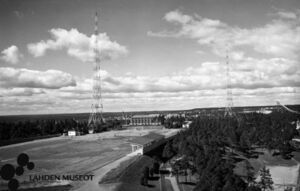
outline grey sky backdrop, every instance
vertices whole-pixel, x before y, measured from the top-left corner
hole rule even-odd
[[[0,0],[0,115],[13,114],[89,112],[91,103],[92,75],[92,50],[94,46],[93,19],[96,10],[99,14],[99,48],[101,52],[103,96],[104,111],[160,110],[169,109],[186,109],[198,107],[213,107],[226,105],[225,49],[229,50],[234,101],[235,106],[254,105],[274,105],[277,100],[285,104],[299,104],[300,66],[299,62],[300,36],[300,0],[188,0],[81,0]]]

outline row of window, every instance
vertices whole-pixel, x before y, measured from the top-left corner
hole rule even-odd
[[[140,119],[132,119],[132,123],[149,123],[147,124],[152,123],[157,123],[159,122],[152,119],[148,119],[142,118]]]

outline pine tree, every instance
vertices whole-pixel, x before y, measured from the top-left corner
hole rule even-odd
[[[268,190],[273,190],[273,183],[270,172],[269,173],[269,169],[268,169],[264,166],[260,171],[260,178],[261,178],[259,182],[258,183],[258,184],[263,191]]]
[[[248,160],[245,161],[245,166],[246,174],[245,174],[248,185],[250,185],[254,183],[254,169]]]
[[[172,143],[171,142],[167,142],[167,143],[164,148],[162,155],[162,157],[169,159],[170,158],[175,154],[172,147]]]

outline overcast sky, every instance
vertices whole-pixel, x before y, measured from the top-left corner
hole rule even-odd
[[[226,105],[226,49],[228,49],[234,106],[265,105],[273,105],[278,101],[284,104],[300,104],[300,66],[299,62],[300,42],[300,0],[294,0],[174,0],[48,0],[0,0],[0,115],[16,114],[89,112],[91,104],[92,74],[91,50],[94,46],[93,24],[95,11],[99,12],[99,45],[101,60],[102,90],[104,111],[122,111],[188,109],[202,107],[222,107]]]

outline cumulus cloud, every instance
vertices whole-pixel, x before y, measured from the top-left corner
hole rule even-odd
[[[17,96],[31,96],[40,94],[44,94],[45,92],[44,90],[35,88],[0,88],[0,97]]]
[[[6,62],[13,64],[14,64],[18,63],[20,59],[22,56],[22,55],[19,50],[17,46],[13,45],[9,47],[1,52],[2,56],[1,54],[1,59],[5,61]]]
[[[67,30],[59,28],[54,29],[50,29],[50,33],[53,38],[45,41],[43,40],[36,43],[32,43],[27,45],[28,50],[33,56],[38,57],[45,55],[47,50],[59,50],[66,49],[69,55],[86,62],[87,61],[92,61],[93,57],[93,48],[97,47],[100,53],[100,58],[103,60],[113,59],[125,54],[127,54],[128,51],[126,47],[121,45],[114,41],[111,41],[109,37],[106,33],[100,33],[97,38],[98,42],[96,46],[96,37],[95,35],[88,36],[80,32],[76,29]]]
[[[180,10],[175,10],[165,14],[164,18],[167,22],[178,25],[180,27],[175,31],[167,31],[155,32],[149,31],[147,35],[158,37],[184,37],[194,39],[200,44],[212,47],[215,53],[225,48],[238,48],[242,46],[251,46],[256,52],[268,54],[274,56],[279,56],[288,58],[293,57],[297,57],[300,50],[300,16],[299,12],[284,12],[282,11],[277,13],[278,17],[274,18],[271,22],[261,27],[249,28],[243,28],[236,26],[231,26],[221,21],[202,17],[198,15],[191,16],[183,14]]]
[[[196,107],[216,107],[224,106],[226,102],[225,79],[224,64],[217,62],[207,62],[198,67],[189,67],[182,71],[163,76],[156,78],[132,74],[116,76],[106,71],[101,71],[102,77],[102,93],[104,109],[106,111],[134,110],[173,109],[188,109]],[[271,75],[272,73],[276,73],[275,69],[289,71],[290,69],[280,62],[288,62],[285,60],[276,59],[272,61],[266,59],[265,62],[271,63],[269,68],[265,68],[261,67],[260,72],[249,72],[252,68],[235,68],[232,73],[234,105],[262,104],[275,104],[276,99],[285,103],[298,103],[300,90],[299,79],[299,72],[292,72],[293,79],[291,76]],[[41,88],[20,87],[10,88],[0,87],[0,93],[4,95],[0,98],[0,107],[4,108],[9,107],[16,107],[11,110],[18,109],[23,112],[30,107],[32,113],[36,109],[42,109],[47,108],[47,112],[69,112],[75,110],[79,112],[88,112],[92,101],[92,91],[93,79],[75,77],[76,81],[76,86],[66,86],[59,89],[53,89],[45,87]],[[245,72],[241,76],[239,71]]]
[[[237,26],[232,26],[220,20],[205,18],[196,14],[192,15],[183,14],[180,10],[175,10],[165,14],[163,19],[169,23],[175,26],[176,30],[165,30],[158,32],[148,31],[148,35],[156,37],[186,38],[193,39],[201,46],[209,47],[212,53],[222,57],[223,62],[208,62],[202,63],[201,67],[190,67],[175,75],[157,79],[160,83],[170,84],[164,89],[170,89],[173,83],[176,90],[189,92],[196,96],[195,91],[199,91],[207,93],[213,91],[212,99],[218,100],[217,96],[223,92],[223,97],[226,97],[224,92],[226,85],[226,79],[225,50],[229,50],[228,52],[230,67],[231,84],[233,89],[235,100],[241,100],[238,105],[247,105],[247,101],[253,104],[269,103],[274,104],[274,100],[278,99],[298,103],[300,100],[295,97],[299,96],[300,78],[299,52],[300,50],[300,11],[290,12],[282,10],[277,10],[276,14],[272,14],[272,20],[264,25],[250,28],[244,28]]]
[[[17,69],[8,67],[4,67],[0,68],[0,85],[1,87],[10,88],[14,87],[41,88],[45,88],[56,89],[68,86],[73,86],[77,85],[75,80],[71,74],[56,70],[52,70],[42,71],[32,70],[21,68]]]
[[[191,16],[187,15],[183,15],[180,11],[176,10],[177,11],[172,11],[167,13],[164,18],[166,21],[171,22],[183,24],[185,24],[193,20],[193,18]]]
[[[273,15],[276,15],[284,19],[297,19],[300,13],[300,9],[298,9],[294,12],[291,12],[283,10],[278,9],[276,13]]]
[[[188,109],[196,107],[219,107],[225,105],[226,96],[226,91],[223,89],[216,89],[181,91],[149,91],[127,91],[111,92],[104,88],[102,94],[105,111],[119,111],[123,109],[127,110],[172,109],[182,109],[184,108]],[[299,87],[275,87],[273,88],[263,88],[249,89],[235,88],[233,89],[234,103],[236,105],[247,105],[251,102],[256,104],[273,105],[277,99],[289,103],[295,103],[298,101],[297,96],[299,96]],[[76,87],[70,87],[59,90],[53,90],[52,94],[55,94],[56,98],[61,99],[64,104],[68,99],[67,103],[76,103],[76,107],[87,109],[92,102],[91,92],[92,82],[91,80],[84,80],[85,85],[78,82],[79,87],[86,87],[83,91],[81,88],[71,89]],[[70,104],[70,108],[75,106]]]
[[[217,107],[224,106],[226,98],[224,90],[200,90],[202,91],[178,92],[151,92],[129,93],[103,93],[103,99],[104,111],[122,111],[145,110],[188,109],[199,107]],[[76,110],[78,112],[89,112],[89,109],[92,102],[90,94],[76,94],[69,92],[64,92],[53,89],[53,90],[48,89],[46,94],[39,94],[29,97],[20,96],[14,97],[0,97],[0,108],[7,108],[7,112],[12,111],[15,115],[16,111],[33,113],[37,111],[39,113],[48,112],[57,113],[58,111],[63,112],[71,112]],[[295,104],[299,102],[299,88],[269,88],[265,89],[260,89],[249,90],[237,89],[234,90],[234,105],[246,105],[254,103],[258,105],[274,105],[276,100],[279,100],[283,103]]]
[[[226,66],[224,63],[216,62],[204,62],[198,67],[189,67],[179,72],[177,72],[164,76],[157,77],[136,75],[133,74],[120,76],[115,76],[105,71],[101,71],[102,81],[102,89],[104,93],[113,94],[131,95],[137,93],[173,93],[201,91],[203,90],[212,92],[219,89],[223,91],[226,87]],[[235,89],[252,90],[262,88],[289,87],[300,87],[300,76],[299,67],[295,61],[282,58],[258,59],[250,57],[245,58],[238,53],[231,53],[234,55],[238,55],[239,62],[231,62],[232,67],[230,72],[232,87]],[[91,94],[92,85],[93,81],[90,79],[77,79],[77,85],[73,87],[65,87],[61,89],[61,92],[74,93],[88,99],[88,97],[82,94]],[[68,96],[72,94],[64,94]]]
[[[298,53],[300,48],[299,43],[300,28],[299,23],[299,13],[279,10],[273,16],[273,20],[262,26],[250,28],[242,28],[238,26],[232,26],[220,20],[205,18],[198,15],[187,15],[178,10],[167,13],[163,19],[176,27],[175,31],[148,32],[149,36],[193,39],[202,46],[209,47],[215,55],[224,57],[225,46],[230,47],[229,58],[231,67],[230,72],[234,101],[234,105],[262,105],[275,104],[276,100],[291,104],[300,103],[300,69]],[[206,61],[197,66],[189,67],[180,71],[157,77],[147,76],[130,73],[116,76],[107,71],[101,70],[103,104],[105,111],[136,110],[171,109],[188,109],[196,107],[208,107],[225,106],[226,100],[226,68],[225,59],[221,61]],[[92,90],[93,80],[74,77],[67,73],[54,70],[50,70],[43,72],[24,69],[0,68],[0,91],[5,97],[0,97],[0,107],[16,107],[20,110],[28,109],[28,104],[37,109],[47,107],[49,112],[69,112],[73,109],[79,112],[87,112],[92,102]],[[84,61],[90,61],[92,57],[95,35],[89,37],[79,32],[75,29],[68,30],[62,29],[53,29],[50,32],[53,38],[28,45],[29,52],[37,57],[45,55],[50,50],[66,50],[69,55]],[[99,45],[101,59],[111,59],[127,53],[127,49],[116,42],[112,42],[106,34],[99,34]]]

